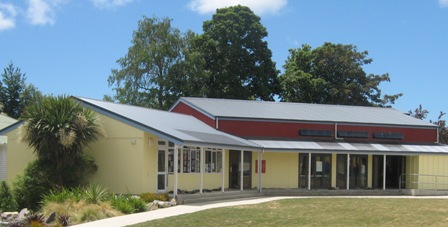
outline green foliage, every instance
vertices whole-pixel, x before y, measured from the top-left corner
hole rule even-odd
[[[193,77],[196,75],[186,73],[187,65],[181,64],[185,59],[185,52],[189,44],[189,41],[194,35],[191,31],[184,35],[176,28],[171,27],[171,19],[167,18],[150,18],[144,17],[138,23],[138,28],[133,34],[132,45],[128,50],[126,56],[117,60],[121,69],[113,69],[111,74],[108,79],[108,83],[116,93],[113,97],[105,96],[105,100],[114,100],[125,103],[159,109],[168,109],[183,93],[182,89],[187,88],[176,86],[182,83],[186,77]]]
[[[112,197],[111,202],[112,207],[113,207],[123,213],[128,214],[139,212],[143,212],[147,210],[147,206],[145,202],[140,198],[135,196],[123,195],[116,195]]]
[[[1,111],[5,113],[9,116],[16,119],[20,117],[23,112],[25,107],[30,104],[36,102],[42,98],[41,92],[32,84],[26,85],[25,81],[26,77],[25,73],[21,72],[20,68],[15,67],[11,62],[4,70],[2,77],[2,81],[0,81],[0,103],[3,107]]]
[[[217,9],[211,20],[203,22],[203,34],[199,35],[195,42],[195,50],[199,52],[204,61],[204,71],[209,71],[208,80],[202,85],[207,87],[205,96],[213,98],[250,99],[273,100],[274,95],[278,93],[279,86],[277,78],[278,72],[275,67],[275,63],[271,60],[272,52],[268,47],[268,43],[264,40],[268,34],[267,29],[260,23],[260,18],[256,15],[247,7],[238,5],[232,7]]]
[[[51,202],[59,203],[63,203],[70,200],[71,201],[79,201],[82,197],[82,189],[78,188],[73,188],[69,189],[65,188],[63,188],[59,190],[50,190],[50,192],[44,195],[42,200],[44,204]]]
[[[140,197],[144,202],[149,203],[153,202],[155,200],[164,201],[168,201],[170,199],[168,194],[164,194],[150,193],[144,193],[140,195]]]
[[[89,170],[95,169],[91,160],[85,156],[82,156],[82,150],[88,144],[95,141],[103,135],[102,127],[98,120],[98,117],[93,110],[83,108],[80,103],[69,97],[65,96],[46,96],[39,102],[28,106],[24,115],[25,123],[19,128],[19,140],[25,143],[34,150],[39,160],[45,162],[53,169],[52,173],[55,177],[55,182],[59,187],[68,186],[76,186],[71,183],[77,183],[78,179],[83,177],[84,171],[72,172],[75,170],[83,170],[79,168],[80,163],[93,168],[86,168]],[[74,173],[73,177],[69,176]]]
[[[5,181],[1,181],[0,186],[0,212],[9,212],[16,211],[18,210],[18,206],[17,203],[14,198],[11,190],[9,186]]]
[[[24,172],[23,176],[18,176],[13,183],[13,191],[14,197],[18,203],[19,209],[26,208],[35,211],[39,210],[41,204],[42,196],[47,193],[52,189],[54,185],[51,176],[47,163],[36,160],[28,164]]]
[[[89,203],[95,204],[99,204],[101,202],[108,200],[110,196],[109,192],[101,186],[99,185],[89,185],[84,191],[84,193],[83,198]]]
[[[290,54],[284,66],[286,72],[279,77],[281,88],[280,94],[282,101],[295,102],[332,104],[379,106],[388,106],[403,94],[387,95],[381,96],[380,83],[391,81],[388,73],[380,75],[368,74],[364,71],[363,66],[371,63],[373,59],[367,58],[368,51],[358,52],[356,46],[329,43],[325,43],[320,47],[313,49],[308,45],[304,44],[301,48],[290,50]]]

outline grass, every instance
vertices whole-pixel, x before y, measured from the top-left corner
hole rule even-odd
[[[156,226],[190,226],[194,227],[199,226],[261,226],[448,226],[448,200],[440,199],[421,199],[417,198],[407,199],[354,198],[310,198],[306,199],[292,199],[280,200],[261,204],[240,206],[207,210],[195,213],[161,219],[135,225],[133,227]]]

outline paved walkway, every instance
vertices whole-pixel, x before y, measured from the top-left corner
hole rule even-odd
[[[76,225],[76,227],[96,227],[101,226],[118,227],[136,224],[158,219],[201,211],[207,209],[243,205],[249,205],[262,203],[276,200],[296,198],[372,198],[401,198],[424,199],[448,199],[448,196],[327,196],[306,197],[302,196],[278,196],[274,197],[266,197],[242,199],[227,201],[221,201],[214,203],[184,205],[180,205],[168,208],[145,212],[109,218],[87,223]]]

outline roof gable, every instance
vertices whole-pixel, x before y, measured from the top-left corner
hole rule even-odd
[[[220,118],[264,119],[269,120],[303,121],[324,122],[329,122],[359,124],[370,124],[393,125],[427,127],[437,127],[437,126],[410,116],[392,108],[358,106],[336,105],[297,103],[279,102],[240,100],[200,98],[190,98],[182,97],[179,101],[209,115]]]

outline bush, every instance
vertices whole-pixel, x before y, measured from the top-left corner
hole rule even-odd
[[[86,200],[86,202],[93,204],[97,204],[104,201],[108,200],[110,196],[109,192],[103,188],[99,185],[89,185],[85,190],[83,196],[82,194],[82,198]]]
[[[150,203],[154,201],[155,200],[164,201],[168,201],[169,199],[169,195],[167,194],[148,193],[147,193],[144,193],[140,195],[140,198],[147,203]]]
[[[2,212],[9,211],[16,211],[18,210],[18,206],[8,185],[5,181],[2,181],[0,185],[0,211],[4,211]]]
[[[128,214],[146,211],[147,207],[145,201],[144,201],[138,197],[121,195],[116,195],[112,197],[111,202],[112,207],[118,210],[123,213]]]
[[[15,198],[20,209],[27,208],[30,210],[35,211],[39,210],[41,204],[42,196],[50,191],[53,187],[53,182],[50,178],[49,169],[46,165],[47,164],[36,160],[28,164],[26,168],[23,176],[18,176],[16,180],[13,183],[13,194]]]

